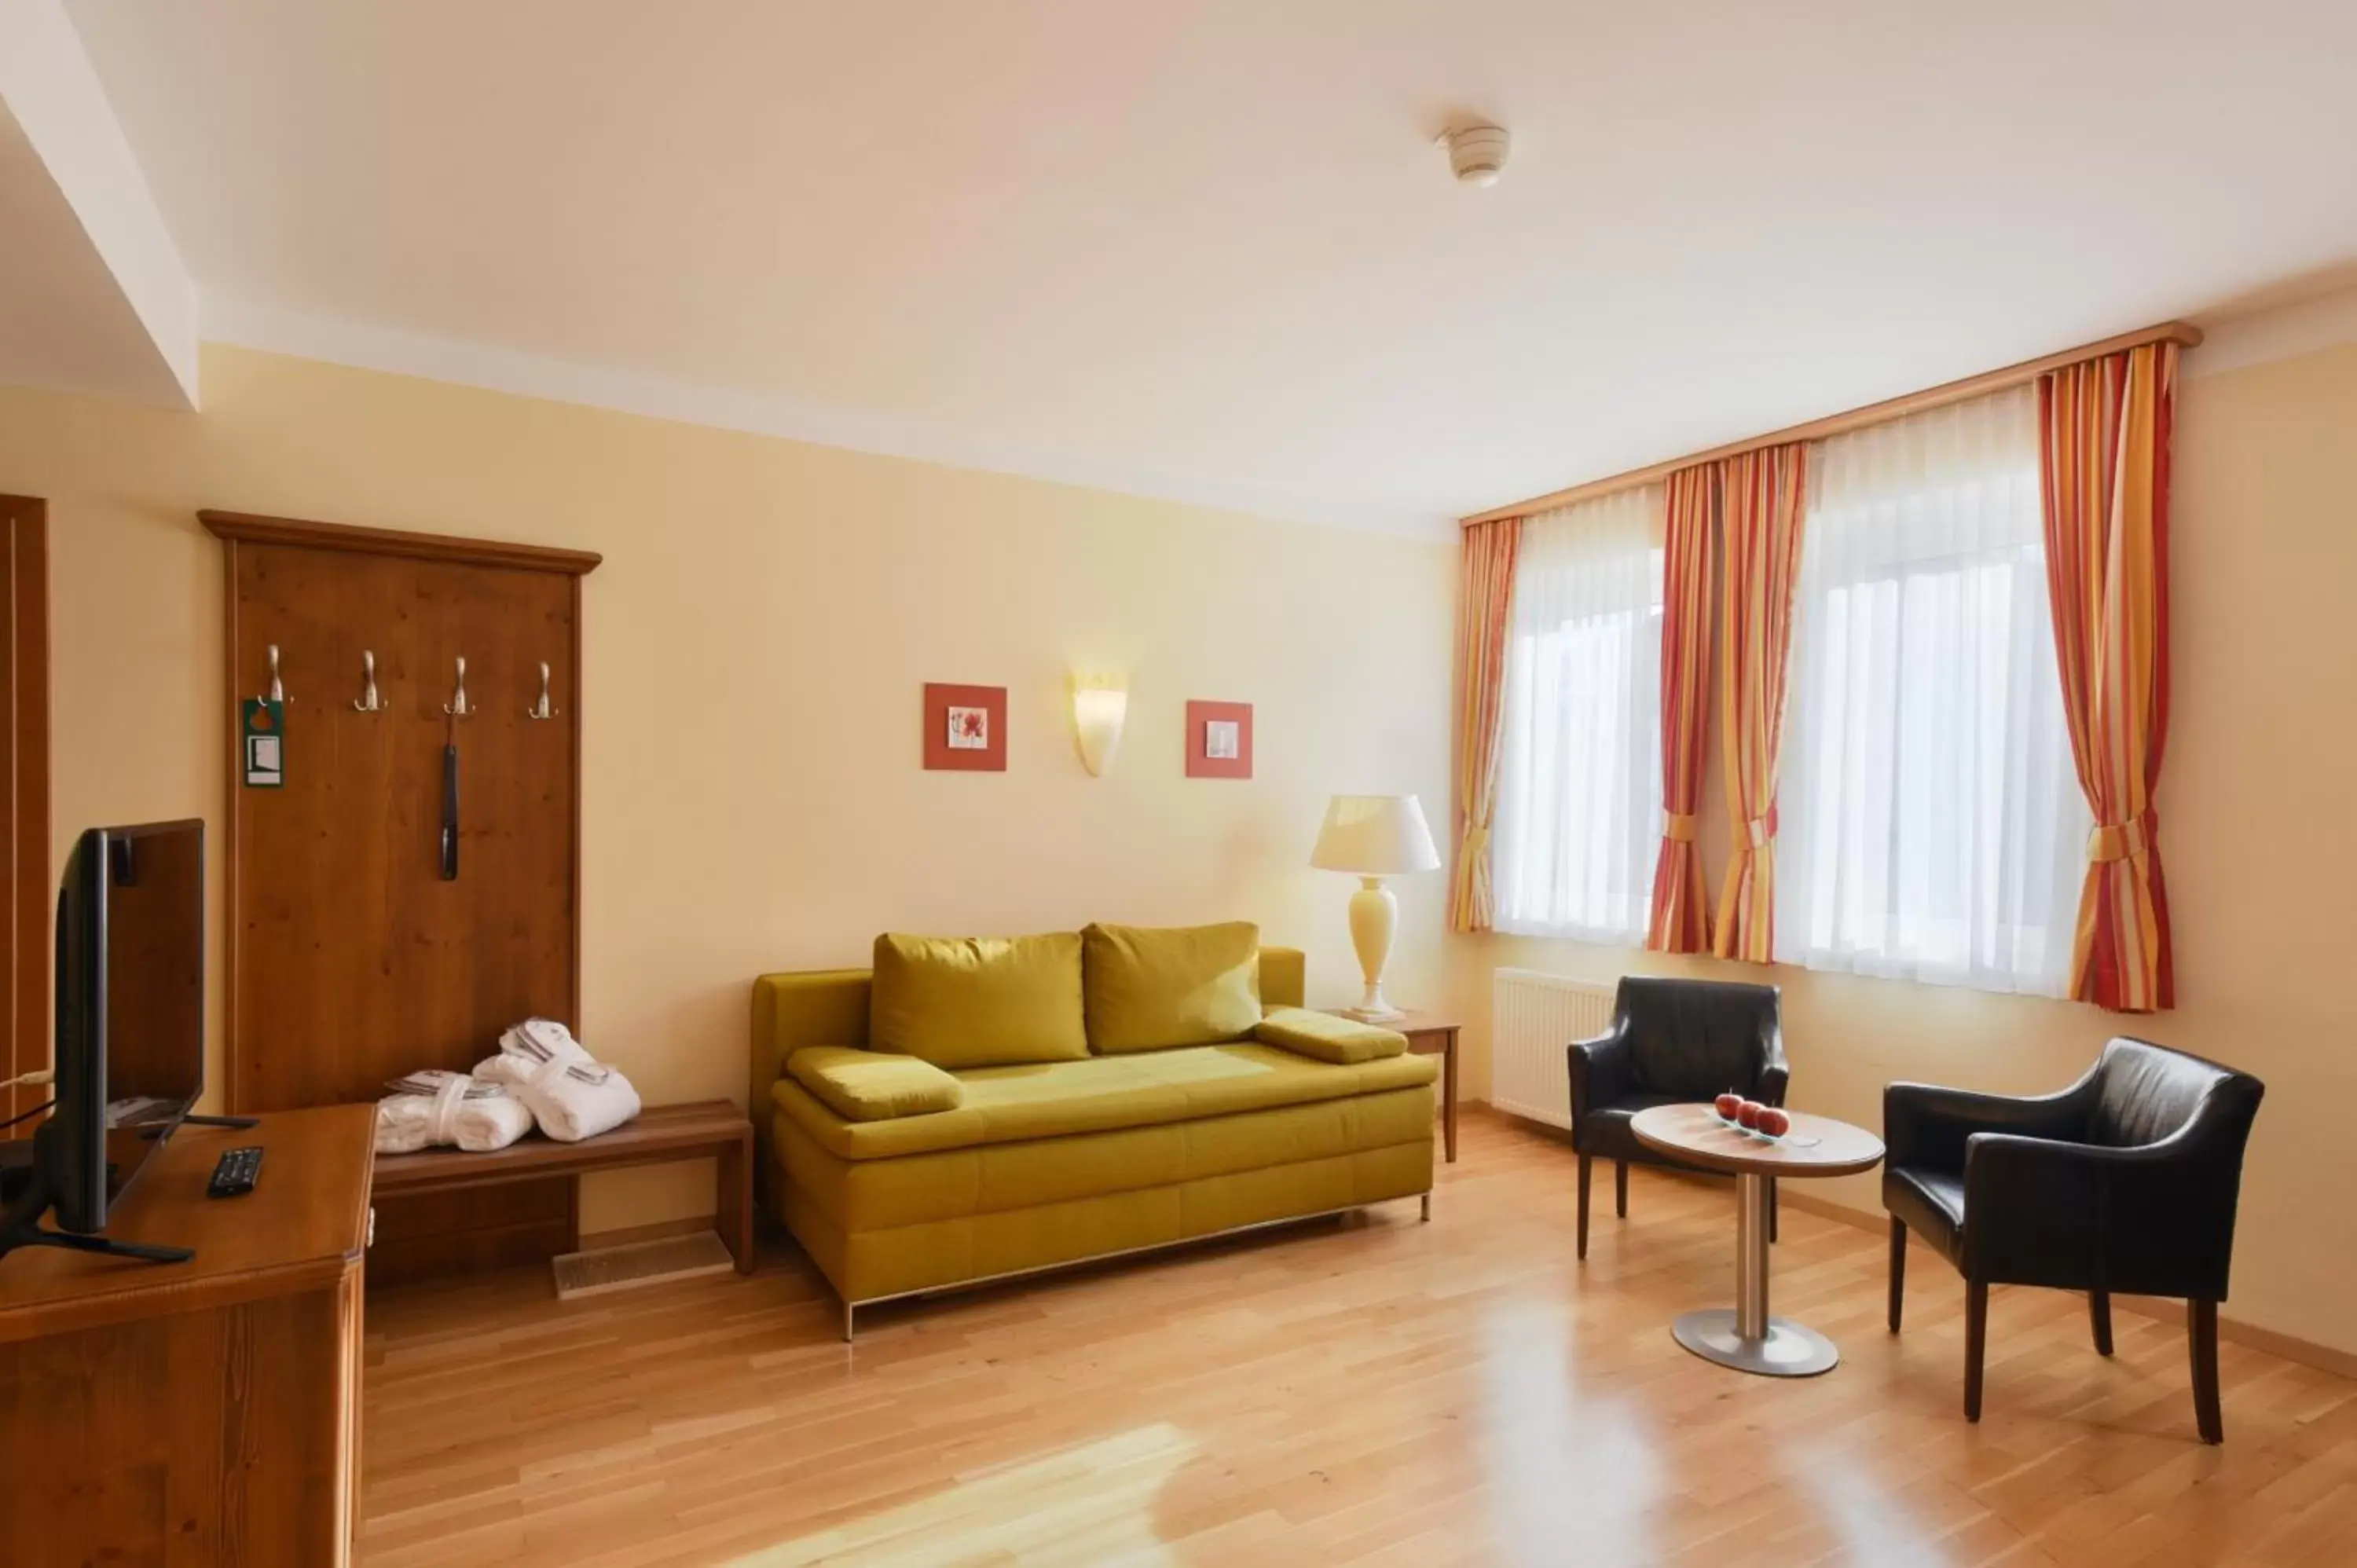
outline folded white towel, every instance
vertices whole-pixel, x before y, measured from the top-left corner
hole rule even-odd
[[[586,1065],[596,1065],[590,1053],[572,1035],[563,1022],[533,1016],[508,1028],[500,1036],[499,1046],[502,1053],[538,1061],[555,1059]]]
[[[531,1131],[533,1120],[528,1108],[499,1084],[444,1069],[427,1069],[389,1084],[395,1093],[378,1102],[374,1147],[378,1153],[396,1154],[453,1144],[468,1152],[487,1152],[505,1147]]]
[[[642,1108],[637,1091],[618,1069],[597,1063],[560,1022],[535,1017],[502,1033],[500,1053],[477,1066],[476,1077],[506,1085],[530,1111],[544,1134],[559,1142],[577,1142],[608,1131],[634,1118]]]

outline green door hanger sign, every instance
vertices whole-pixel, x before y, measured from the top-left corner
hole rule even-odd
[[[285,701],[266,698],[248,698],[242,701],[242,747],[243,784],[249,788],[280,788],[284,786]]]

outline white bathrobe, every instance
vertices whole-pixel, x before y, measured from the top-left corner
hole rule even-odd
[[[477,1066],[476,1077],[504,1084],[531,1112],[544,1134],[558,1142],[577,1142],[605,1133],[633,1119],[642,1108],[637,1092],[619,1069],[597,1063],[560,1022],[534,1017],[514,1026],[501,1035],[500,1053]]]
[[[531,1131],[533,1120],[528,1107],[500,1085],[453,1071],[429,1069],[389,1084],[394,1092],[377,1106],[375,1145],[377,1153],[396,1154],[454,1144],[468,1152],[487,1152],[505,1147]]]

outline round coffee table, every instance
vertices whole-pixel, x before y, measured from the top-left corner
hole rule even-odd
[[[1801,1377],[1822,1374],[1838,1364],[1839,1350],[1824,1335],[1790,1319],[1769,1316],[1768,1180],[1840,1176],[1867,1170],[1882,1159],[1885,1146],[1873,1133],[1824,1116],[1792,1112],[1792,1133],[1781,1139],[1767,1139],[1727,1124],[1706,1104],[1674,1104],[1641,1110],[1630,1123],[1639,1143],[1689,1165],[1732,1174],[1737,1177],[1737,1306],[1688,1312],[1676,1319],[1673,1331],[1677,1343],[1700,1357],[1739,1370],[1770,1376]]]

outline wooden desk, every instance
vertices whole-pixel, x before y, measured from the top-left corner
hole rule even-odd
[[[743,1274],[753,1271],[752,1126],[745,1113],[725,1100],[649,1108],[624,1126],[575,1144],[557,1142],[535,1133],[506,1148],[483,1154],[439,1148],[376,1158],[374,1189],[382,1197],[455,1191],[570,1174],[709,1156],[718,1158],[716,1226]]]
[[[204,1564],[348,1563],[357,1520],[363,1250],[368,1228],[373,1108],[361,1104],[268,1114],[254,1130],[183,1128],[156,1155],[108,1223],[114,1239],[194,1247],[191,1262],[165,1265],[36,1248],[0,1260],[0,1561],[38,1564],[106,1562]],[[222,1149],[258,1143],[266,1152],[253,1193],[210,1200],[202,1190]]]
[[[1406,1035],[1411,1053],[1443,1057],[1443,1078],[1440,1105],[1446,1163],[1457,1162],[1458,1088],[1458,1065],[1460,1023],[1456,1019],[1435,1014],[1409,1012],[1402,1019],[1380,1026]],[[1335,1009],[1336,1015],[1347,1015]]]

